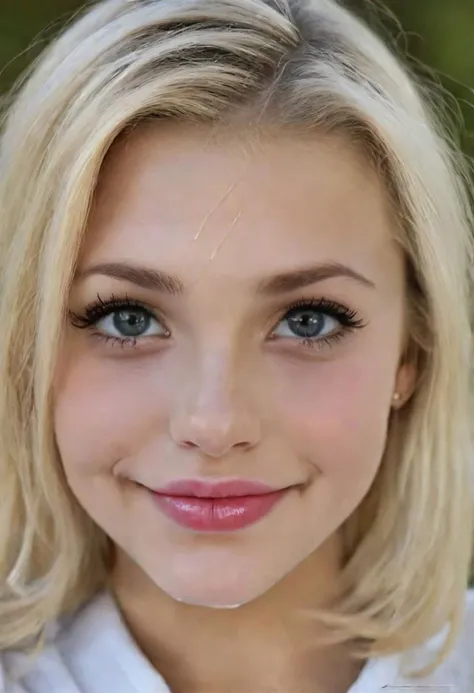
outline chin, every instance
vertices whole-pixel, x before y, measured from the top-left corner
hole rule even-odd
[[[217,610],[231,610],[244,606],[258,598],[262,594],[254,593],[241,594],[239,601],[230,601],[237,597],[227,596],[226,590],[219,594],[215,594],[208,590],[181,592],[177,593],[176,589],[172,592],[167,592],[168,596],[175,601],[186,605]]]
[[[202,602],[194,601],[189,601],[182,598],[176,597],[171,594],[167,595],[172,598],[174,601],[185,604],[189,606],[197,606],[199,607],[217,610],[228,610],[237,609],[243,606],[249,602],[244,602],[232,604],[217,604],[211,603],[207,601]]]
[[[256,565],[242,564],[238,562],[197,562],[197,564],[182,558],[174,567],[167,565],[168,570],[147,570],[149,578],[164,592],[175,601],[189,605],[215,609],[234,609],[245,605],[257,599],[271,589],[283,576],[270,576],[267,571],[262,574]]]
[[[197,582],[186,580],[181,577],[168,580],[158,579],[154,581],[156,585],[175,601],[185,604],[213,609],[235,609],[251,602],[261,596],[270,589],[273,585],[251,584],[246,584],[239,580],[230,581],[226,580],[219,581],[215,579]]]

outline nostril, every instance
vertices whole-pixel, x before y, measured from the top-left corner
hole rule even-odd
[[[252,446],[251,442],[243,441],[235,444],[233,447],[242,449],[246,450],[251,448]]]
[[[201,446],[189,440],[185,440],[180,443],[181,447],[190,448],[196,448]],[[239,442],[234,444],[232,447],[237,448],[243,448],[245,449],[251,447],[251,443],[250,442],[242,441],[244,442]]]
[[[199,447],[197,444],[189,440],[185,440],[180,442],[180,446],[184,448],[188,448],[190,449]]]

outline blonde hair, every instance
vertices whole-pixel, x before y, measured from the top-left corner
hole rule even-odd
[[[0,154],[0,383],[0,474],[2,493],[0,512],[0,648],[18,647],[42,634],[47,623],[84,602],[106,583],[108,565],[107,540],[73,498],[63,476],[52,425],[52,387],[70,285],[102,162],[117,136],[145,118],[226,124],[238,114],[258,113],[258,121],[301,132],[340,132],[361,148],[384,181],[408,269],[407,298],[410,309],[411,354],[416,354],[420,378],[411,401],[391,419],[386,451],[371,491],[344,527],[348,555],[344,571],[345,594],[337,609],[326,616],[338,638],[368,641],[370,655],[390,654],[419,644],[449,622],[450,632],[439,660],[449,651],[460,625],[471,551],[472,507],[471,449],[469,411],[471,351],[470,315],[471,211],[465,183],[467,171],[412,76],[367,26],[333,0],[105,0],[83,13],[43,54],[20,85],[4,120]]]

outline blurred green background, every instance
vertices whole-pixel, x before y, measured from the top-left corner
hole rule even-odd
[[[448,103],[451,111],[459,103],[464,122],[462,145],[470,155],[474,155],[474,0],[386,0],[384,4],[390,13],[383,12],[376,23],[393,37],[401,53],[429,67],[436,78],[448,92]],[[15,78],[68,18],[84,4],[76,0],[0,0],[0,93],[5,91]],[[345,0],[347,4],[374,19],[373,8],[379,6],[379,0]]]

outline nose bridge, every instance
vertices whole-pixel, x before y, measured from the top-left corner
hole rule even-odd
[[[171,435],[178,444],[200,448],[207,456],[220,457],[233,447],[251,447],[257,443],[260,435],[260,425],[255,408],[252,404],[252,384],[251,369],[248,359],[237,353],[228,346],[216,343],[200,350],[200,354],[194,359],[186,380],[186,386],[180,389],[177,405],[171,425]]]

